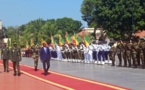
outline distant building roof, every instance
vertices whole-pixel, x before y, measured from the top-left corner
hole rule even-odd
[[[142,30],[138,30],[135,34],[135,36],[139,36],[140,38],[145,37],[145,30],[140,31]]]
[[[83,29],[81,32],[77,33],[77,35],[81,36],[88,35],[90,33],[88,32],[87,31]]]

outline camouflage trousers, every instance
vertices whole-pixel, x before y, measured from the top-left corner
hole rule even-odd
[[[137,54],[138,53],[134,52],[132,53],[133,65],[133,66],[137,66]]]
[[[141,67],[144,68],[145,68],[145,64],[144,55],[143,53],[140,53],[140,59],[142,62]]]
[[[37,55],[33,55],[34,62],[34,66],[36,70],[37,69],[39,56]]]
[[[126,62],[125,60],[126,64],[128,60],[129,67],[131,67],[131,55],[130,51],[127,51],[126,54]]]

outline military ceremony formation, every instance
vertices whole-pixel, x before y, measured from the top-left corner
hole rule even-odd
[[[116,40],[118,41],[113,40],[109,42],[105,41],[94,41],[89,43],[88,41],[84,39],[84,42],[79,42],[76,38],[76,37],[73,38],[69,41],[67,41],[70,37],[66,37],[66,43],[58,42],[57,44],[56,42],[54,43],[55,40],[51,37],[52,40],[50,44],[47,44],[43,39],[40,46],[39,44],[35,45],[33,44],[32,46],[26,47],[24,51],[20,48],[17,47],[17,43],[13,43],[13,47],[9,48],[7,44],[3,42],[3,46],[1,50],[1,59],[3,60],[4,72],[9,72],[9,65],[8,63],[10,59],[13,63],[14,76],[18,75],[19,76],[21,75],[20,70],[19,62],[22,60],[22,56],[25,57],[32,57],[34,61],[34,70],[37,71],[38,66],[38,62],[44,60],[41,58],[45,57],[44,58],[48,56],[49,60],[50,61],[51,60],[64,61],[76,63],[84,63],[84,64],[88,63],[92,64],[101,65],[108,64],[112,66],[125,67],[134,68],[138,68],[145,69],[145,40],[142,38],[137,37],[133,37],[133,39],[125,40]],[[50,62],[49,62],[47,63],[43,63],[44,72],[48,73],[48,70],[50,66]],[[41,50],[43,46],[49,49],[48,50],[49,54],[47,54],[42,57],[42,50]],[[45,69],[47,64],[48,67]],[[118,64],[115,62],[119,62]],[[115,58],[116,56],[117,58],[117,59]]]
[[[94,41],[88,44],[88,46],[86,42],[79,42],[79,44],[77,45],[72,43],[68,44],[66,44],[66,43],[62,45],[56,44],[54,47],[50,46],[49,47],[51,51],[52,59],[60,61],[76,62],[81,63],[92,63],[100,65],[109,64],[111,64],[111,66],[127,67],[138,68],[145,68],[145,62],[144,64],[145,56],[145,41],[144,39],[136,38],[132,39],[134,40],[127,40],[109,41],[111,42],[103,41],[97,41],[99,42]],[[117,65],[116,61],[120,63]],[[117,59],[115,58],[116,56],[117,58]]]
[[[0,79],[3,89],[0,85],[0,90],[13,90],[18,88],[18,90],[31,90],[29,86],[31,86],[37,90],[44,86],[44,88],[42,89],[49,88],[48,90],[118,90],[144,90],[145,86],[144,85],[145,81],[144,77],[145,63],[145,0],[75,0],[75,2],[71,0],[39,0],[34,2],[33,0],[26,0],[22,1],[16,0],[1,0],[0,11]],[[29,82],[27,87],[22,84],[24,83]],[[8,83],[8,86],[5,86],[5,83]],[[30,82],[33,85],[29,85]]]

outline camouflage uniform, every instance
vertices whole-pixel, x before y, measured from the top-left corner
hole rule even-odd
[[[122,45],[122,54],[124,62],[124,65],[122,66],[127,67],[127,63],[126,50],[127,50],[126,46],[126,42],[123,42]]]
[[[131,43],[127,43],[126,46],[126,58],[128,62],[129,66],[128,64],[128,67],[131,67]]]
[[[132,45],[132,53],[133,65],[134,68],[137,68],[137,53],[138,45],[135,41]]]
[[[142,62],[141,68],[145,68],[145,64],[144,55],[144,51],[145,43],[143,42],[142,41],[139,45],[140,57],[140,58]]]
[[[36,46],[32,48],[33,55],[32,58],[34,59],[34,63],[35,71],[37,71],[38,64],[39,56],[39,48],[40,47]]]
[[[117,47],[117,54],[119,61],[119,65],[117,66],[122,66],[122,46],[120,42],[118,42]]]
[[[110,50],[109,56],[112,61],[112,66],[115,66],[115,53],[116,49],[113,45]]]
[[[6,71],[9,72],[9,66],[8,62],[10,57],[10,53],[9,49],[6,45],[5,43],[5,46],[2,48],[1,53],[1,57],[3,61],[4,71],[5,73]]]

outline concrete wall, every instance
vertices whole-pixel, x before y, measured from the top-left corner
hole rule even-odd
[[[2,47],[3,43],[3,38],[0,38],[0,49]],[[1,29],[0,34],[2,34],[2,21],[0,19],[0,31]]]

